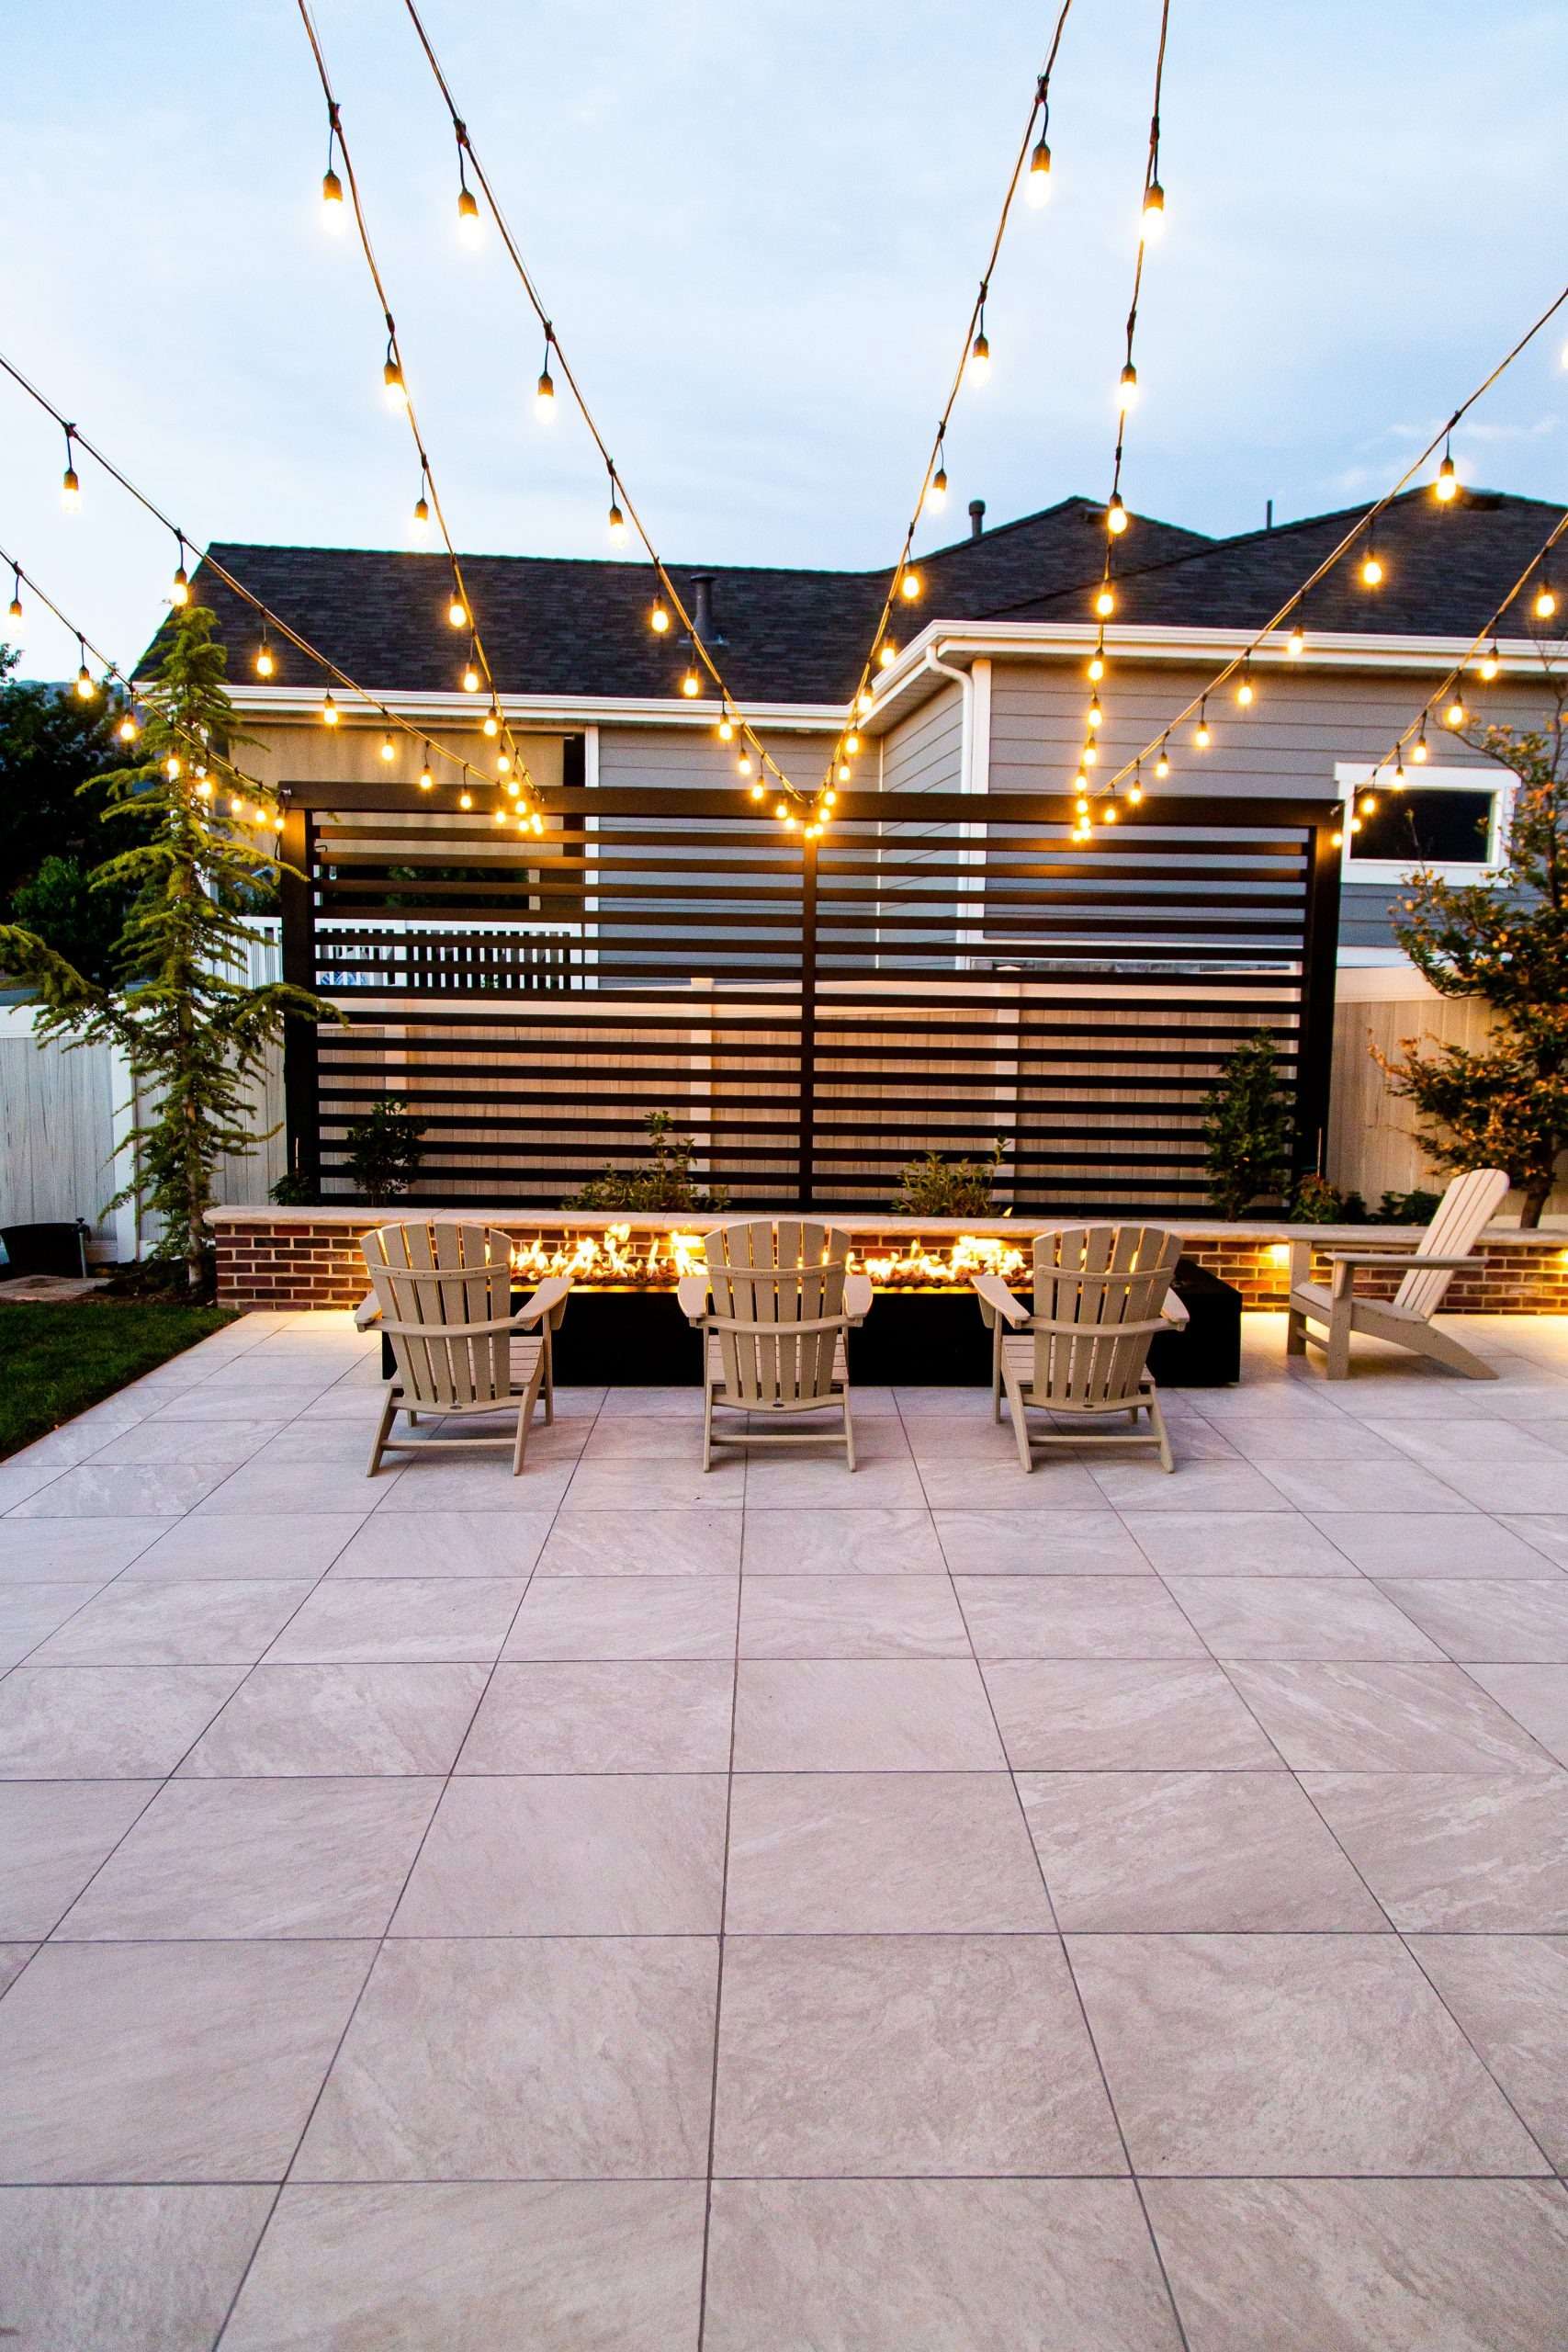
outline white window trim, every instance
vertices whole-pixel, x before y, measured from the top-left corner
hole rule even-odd
[[[1484,858],[1477,861],[1442,861],[1426,869],[1441,881],[1458,885],[1482,883],[1495,886],[1504,878],[1503,858],[1512,818],[1517,781],[1505,771],[1473,765],[1427,765],[1406,770],[1406,782],[1410,789],[1488,792],[1492,795],[1492,815]],[[1417,868],[1404,860],[1351,859],[1351,837],[1347,820],[1341,852],[1341,884],[1399,885]],[[1386,763],[1376,769],[1366,763],[1336,763],[1334,774],[1349,818],[1352,795],[1376,782],[1380,794],[1387,791],[1389,772]]]

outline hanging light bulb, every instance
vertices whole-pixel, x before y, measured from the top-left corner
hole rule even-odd
[[[863,717],[868,715],[874,707],[874,698],[871,692],[863,688],[858,694],[855,700],[855,707],[858,714]]]
[[[344,201],[343,183],[331,163],[323,176],[321,187],[322,223],[326,230],[334,235],[342,232],[344,218]]]
[[[1103,710],[1097,695],[1092,699],[1087,714],[1087,723],[1091,729],[1098,729],[1103,721]]]
[[[1097,684],[1101,681],[1106,673],[1106,663],[1102,650],[1097,648],[1087,664],[1087,674],[1091,683]]]
[[[1153,239],[1162,233],[1165,221],[1165,193],[1158,179],[1150,182],[1145,197],[1142,218],[1142,231],[1145,239]]]
[[[1413,748],[1412,755],[1413,764],[1427,764],[1429,755],[1426,734],[1426,722],[1423,717],[1420,732]]]
[[[81,664],[75,681],[75,692],[80,699],[88,700],[92,699],[95,690],[91,675],[86,663],[85,640],[78,635],[80,661]]]
[[[329,690],[324,696],[321,713],[321,722],[330,727],[334,727],[339,723],[340,713],[333,695]]]
[[[1406,780],[1402,753],[1396,748],[1396,766],[1390,788],[1396,794],[1402,793],[1405,788]]]
[[[1363,793],[1358,804],[1359,814],[1369,817],[1376,815],[1379,804],[1375,795],[1369,793]]]
[[[737,758],[737,771],[743,777],[750,777],[753,772],[753,761],[749,752],[743,751]]]
[[[8,618],[13,623],[19,623],[23,619],[24,610],[20,595],[20,573],[19,565],[14,565],[14,593],[8,607]]]
[[[781,800],[775,806],[773,813],[776,820],[782,823],[789,822],[789,812],[784,803]]]
[[[661,635],[668,632],[671,625],[671,616],[660,594],[657,595],[649,613],[649,625],[654,633]]]
[[[1108,618],[1114,613],[1116,603],[1115,595],[1109,582],[1104,582],[1094,599],[1094,609],[1098,616],[1102,619]]]
[[[503,782],[502,789],[509,798],[515,800],[520,797],[522,787],[514,777],[508,775]]]
[[[1155,772],[1156,778],[1162,781],[1168,777],[1170,771],[1170,761],[1163,741],[1156,758]]]
[[[836,771],[836,777],[839,784],[847,785],[852,781],[852,772],[850,764],[846,762],[840,762]]]
[[[1035,209],[1043,208],[1050,197],[1052,160],[1049,146],[1043,134],[1035,145],[1031,156],[1026,185],[1028,201]]]
[[[132,710],[128,706],[117,725],[116,732],[119,741],[127,744],[134,742],[140,730]]]
[[[940,512],[945,507],[948,492],[948,480],[942,448],[939,441],[938,463],[927,487],[924,504],[934,512]]]
[[[628,535],[626,520],[618,503],[613,498],[608,513],[607,532],[613,548],[618,550],[626,546]]]
[[[837,806],[838,796],[835,790],[829,788],[822,794],[822,802],[824,807],[830,809]]]
[[[231,815],[237,817],[243,817],[244,810],[244,804],[242,797],[238,795],[231,795],[229,807]]]
[[[513,764],[510,755],[504,749],[497,754],[496,764],[498,774],[504,777],[511,775]]]
[[[457,207],[458,234],[461,241],[471,249],[478,247],[482,238],[482,224],[476,198],[462,179],[462,164],[459,156],[460,185]]]
[[[507,819],[507,809],[503,804],[498,804],[493,812],[492,821],[498,825],[504,824]]]
[[[182,773],[182,762],[178,754],[171,752],[167,757],[164,763],[165,775],[169,781],[176,781]]]
[[[984,306],[982,302],[978,327],[970,349],[969,368],[972,379],[977,385],[984,385],[988,379],[990,362],[990,348],[984,326]]]
[[[1373,548],[1370,548],[1360,568],[1360,578],[1363,584],[1373,589],[1382,582],[1384,575],[1383,567]]]
[[[281,813],[275,813],[271,819],[271,828],[275,833],[281,834],[284,830],[284,819]]]
[[[1141,778],[1141,764],[1135,764],[1134,778],[1129,787],[1128,797],[1130,804],[1134,807],[1141,805],[1144,795]]]
[[[459,793],[458,802],[459,808],[466,811],[471,809],[473,803],[471,791],[465,789]]]
[[[1206,718],[1206,698],[1201,704],[1197,726],[1194,731],[1194,742],[1198,749],[1206,750],[1212,744],[1212,733]]]
[[[422,791],[428,792],[433,789],[434,781],[430,763],[428,746],[426,748],[418,779],[418,786]]]
[[[1086,741],[1081,755],[1081,763],[1086,767],[1091,767],[1099,763],[1100,752],[1098,745],[1093,740]]]
[[[1136,402],[1138,392],[1138,379],[1136,369],[1130,358],[1121,372],[1117,389],[1117,401],[1120,410],[1124,413],[1131,409]]]
[[[62,505],[66,514],[74,515],[80,512],[81,500],[80,481],[74,467],[74,428],[67,424],[64,429],[66,442],[67,462],[62,477]]]
[[[1541,619],[1550,619],[1557,611],[1557,599],[1549,581],[1544,581],[1535,598],[1533,609],[1536,616]]]
[[[178,552],[176,568],[171,583],[170,601],[175,608],[188,605],[190,592],[188,577],[185,562],[185,543],[182,535],[176,534]]]
[[[1487,683],[1494,681],[1499,673],[1502,665],[1500,652],[1495,639],[1488,650],[1478,664],[1479,675]]]
[[[879,649],[878,657],[878,663],[881,668],[886,669],[891,666],[897,658],[897,649],[895,643],[890,639],[885,639]]]
[[[389,333],[383,371],[384,396],[389,409],[395,413],[404,410],[408,404],[407,390],[400,364],[396,355],[392,339]]]
[[[921,593],[922,585],[920,575],[917,570],[906,569],[900,578],[900,594],[907,602],[917,601]]]
[[[683,696],[689,699],[696,698],[701,693],[701,679],[694,667],[688,666],[681,681],[681,691]]]
[[[1254,689],[1247,671],[1244,665],[1243,673],[1235,691],[1235,698],[1238,705],[1244,708],[1250,707],[1255,698]]]
[[[1461,697],[1456,691],[1444,711],[1445,723],[1452,729],[1457,729],[1463,725],[1467,715],[1465,706]]]
[[[556,413],[556,393],[549,366],[550,350],[553,341],[553,329],[547,323],[545,331],[546,342],[544,363],[536,385],[535,410],[536,421],[542,424],[553,423]]]
[[[469,693],[478,693],[481,684],[480,675],[474,658],[471,653],[461,677],[461,684],[463,691]]]
[[[858,755],[863,747],[862,737],[852,729],[845,738],[843,746],[846,755],[852,759]]]
[[[469,616],[466,604],[455,587],[447,609],[446,616],[450,627],[457,630],[468,627]]]
[[[390,763],[395,756],[395,747],[389,731],[385,731],[379,748],[379,756],[383,763]]]
[[[545,831],[545,822],[542,814],[536,809],[528,819],[530,828],[536,837],[542,837]]]
[[[1286,650],[1289,656],[1299,659],[1303,654],[1305,644],[1304,633],[1299,618],[1293,625],[1289,637]]]
[[[1336,828],[1331,833],[1330,837],[1331,846],[1337,849],[1343,846],[1345,836],[1343,829]]]
[[[1112,537],[1119,537],[1125,533],[1128,526],[1129,517],[1119,492],[1113,492],[1107,505],[1105,514],[1106,527]]]
[[[1434,485],[1434,494],[1438,503],[1451,503],[1458,494],[1459,484],[1454,461],[1446,447]]]
[[[1102,806],[1100,812],[1100,821],[1107,825],[1114,824],[1118,820],[1118,810],[1113,798],[1108,798]]]
[[[482,732],[489,739],[493,740],[499,733],[499,718],[493,707],[487,714],[482,723]]]
[[[264,632],[264,639],[254,659],[254,669],[257,676],[265,680],[274,675],[275,662],[268,639]]]
[[[430,506],[422,491],[412,512],[410,526],[411,537],[417,543],[423,543],[428,539],[431,518]]]

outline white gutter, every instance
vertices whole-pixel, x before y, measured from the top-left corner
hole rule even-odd
[[[528,695],[502,693],[497,699],[503,715],[523,727],[577,729],[591,724],[653,725],[688,729],[712,729],[717,714],[715,701],[643,697]],[[434,730],[465,723],[477,727],[480,714],[475,696],[462,693],[411,693],[372,688],[379,707]],[[319,715],[322,698],[319,688],[253,684],[234,680],[227,687],[233,705],[254,718],[312,718]],[[844,706],[750,702],[744,706],[748,719],[761,731],[836,732],[843,724]],[[341,706],[343,725],[378,723],[377,709],[346,700]]]
[[[889,669],[875,673],[874,707],[864,721],[865,731],[877,731],[882,717],[934,667],[956,675],[951,660],[927,660],[932,652],[971,661],[977,657],[1084,659],[1100,633],[1095,622],[984,622],[969,625],[936,620],[904,647]],[[1305,674],[1328,671],[1428,672],[1441,675],[1473,655],[1472,639],[1399,634],[1309,632],[1300,667]],[[1131,626],[1107,632],[1107,652],[1117,661],[1218,667],[1253,644],[1253,631]],[[1498,650],[1508,677],[1540,674],[1540,649],[1534,639],[1499,639]],[[1287,633],[1281,630],[1264,641],[1258,658],[1298,666],[1286,651]]]
[[[960,791],[968,793],[972,788],[975,746],[974,718],[974,683],[971,672],[954,667],[942,659],[943,646],[940,643],[931,643],[925,646],[922,668],[928,672],[940,673],[958,684],[961,693],[961,735]]]

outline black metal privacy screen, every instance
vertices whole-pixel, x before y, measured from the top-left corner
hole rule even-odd
[[[843,794],[830,831],[812,844],[731,794],[682,787],[570,789],[553,797],[544,840],[523,842],[479,816],[416,806],[369,785],[298,787],[288,796],[283,853],[305,877],[284,888],[285,975],[330,997],[346,1021],[292,1032],[285,1070],[292,1164],[335,1198],[354,1198],[343,1166],[345,1129],[377,1096],[398,1096],[425,1127],[415,1202],[555,1206],[600,1170],[646,1159],[648,1114],[662,1111],[694,1146],[694,1174],[742,1204],[886,1208],[906,1161],[927,1152],[983,1158],[1004,1146],[996,1201],[1027,1213],[1194,1211],[1205,1202],[1201,1101],[1236,1041],[1267,1027],[1298,1105],[1299,1157],[1313,1165],[1326,1111],[1339,865],[1333,803],[1156,797],[1078,846],[1066,797]]]

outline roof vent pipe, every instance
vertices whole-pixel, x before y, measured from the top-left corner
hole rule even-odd
[[[696,572],[690,575],[693,625],[696,636],[704,644],[721,647],[727,640],[716,626],[714,611],[714,591],[716,575],[710,572]]]
[[[986,503],[981,497],[970,500],[968,506],[971,538],[977,539],[983,535]]]

